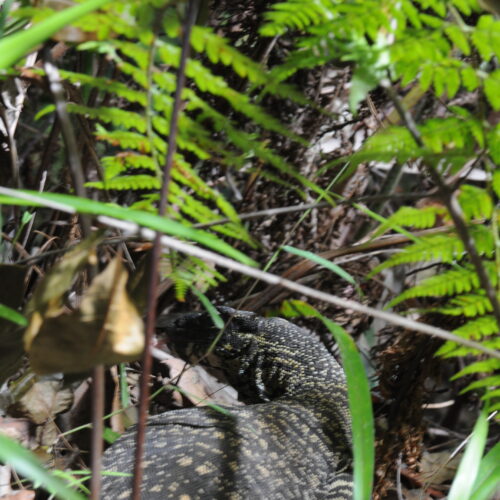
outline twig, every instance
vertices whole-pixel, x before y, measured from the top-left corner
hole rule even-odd
[[[406,193],[386,195],[374,195],[338,200],[334,206],[328,202],[322,201],[270,209],[238,214],[239,220],[246,220],[264,217],[270,217],[290,213],[303,211],[316,208],[334,208],[338,205],[375,201],[400,200],[411,199],[418,199],[433,196],[434,192],[419,192],[417,193]],[[205,228],[230,222],[233,220],[229,218],[222,218],[217,220],[205,223],[198,223],[193,225],[193,227],[200,228]]]
[[[141,376],[140,391],[139,417],[137,431],[132,499],[140,500],[141,496],[142,470],[142,462],[149,397],[149,381],[151,373],[152,361],[149,347],[152,343],[156,320],[157,289],[159,264],[162,251],[161,232],[155,233],[151,264],[148,291],[148,307],[146,321],[146,331],[145,346],[143,356],[143,371]],[[181,55],[176,80],[176,87],[170,121],[166,158],[163,173],[163,181],[160,196],[159,215],[164,216],[166,212],[167,200],[173,161],[176,150],[176,141],[178,120],[182,105],[181,94],[185,84],[185,69],[190,50],[190,40],[191,30],[197,16],[199,0],[190,0],[187,7],[182,43]]]
[[[271,285],[278,285],[303,295],[333,304],[342,308],[356,311],[417,332],[436,337],[470,347],[500,360],[500,352],[485,347],[480,343],[459,337],[446,330],[405,318],[393,313],[378,310],[349,299],[345,299],[301,285],[271,273],[265,272],[212,252],[181,241],[169,236],[163,235],[161,241],[163,247],[203,259],[225,268],[260,280]],[[98,222],[131,234],[138,233],[143,238],[150,241],[155,239],[157,233],[151,229],[143,228],[135,223],[106,216],[97,216]],[[0,186],[0,194],[32,201],[38,203],[49,205],[45,200],[34,195],[6,188]],[[69,213],[74,213],[76,209],[62,203],[57,203],[58,208],[62,211]]]
[[[57,68],[52,61],[50,52],[47,48],[44,52],[44,68],[55,103],[57,116],[61,124],[61,130],[66,146],[69,166],[73,185],[78,196],[85,198],[87,194],[84,184],[85,180],[78,150],[76,139],[67,108],[63,87]],[[99,500],[101,485],[101,460],[103,448],[103,440],[104,391],[105,373],[103,365],[98,365],[93,369],[92,398],[92,418],[93,424],[91,438],[91,500]],[[80,218],[83,237],[87,239],[91,234],[91,216],[81,213]],[[96,270],[93,266],[89,266],[89,275],[91,279],[95,276]]]
[[[378,310],[349,299],[344,299],[328,293],[319,291],[273,274],[252,267],[169,236],[163,235],[160,240],[165,249],[170,249],[203,259],[214,264],[265,282],[271,285],[277,285],[309,297],[333,304],[344,309],[351,310],[374,317],[410,330],[458,343],[480,351],[500,360],[500,352],[485,347],[481,344],[455,335],[448,331],[388,312]],[[156,234],[152,229],[140,228],[137,224],[104,216],[98,216],[98,222],[130,232],[138,232],[144,239],[153,240]]]

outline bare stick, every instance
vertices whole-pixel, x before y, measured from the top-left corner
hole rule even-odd
[[[44,53],[44,67],[49,84],[56,106],[56,111],[61,127],[62,134],[66,145],[69,166],[73,185],[78,196],[86,199],[87,195],[84,184],[85,180],[78,150],[76,139],[67,108],[63,86],[57,68],[52,62],[50,53],[47,49]],[[101,460],[103,448],[102,438],[103,434],[104,394],[104,385],[105,373],[103,365],[98,365],[93,369],[92,394],[92,419],[93,423],[91,437],[91,500],[99,500],[101,485]],[[80,218],[83,237],[88,238],[91,233],[91,216],[81,213]],[[89,275],[92,280],[96,273],[95,267],[89,266]]]
[[[146,335],[140,389],[139,418],[138,422],[135,455],[135,459],[132,500],[140,500],[141,496],[142,470],[143,472],[142,461],[144,450],[144,443],[149,400],[149,381],[151,373],[152,359],[150,351],[156,322],[156,313],[158,274],[159,264],[162,250],[161,233],[157,232],[155,236],[151,264],[148,291],[148,306],[146,322]],[[182,105],[181,94],[185,84],[185,69],[190,50],[190,39],[191,29],[196,19],[199,0],[190,0],[187,9],[183,35],[181,56],[177,73],[176,87],[170,122],[166,159],[163,174],[163,181],[160,196],[159,215],[164,217],[166,210],[168,193],[174,156],[176,151],[176,141],[178,120]]]
[[[162,246],[167,249],[172,249],[193,256],[198,257],[214,264],[228,269],[260,280],[271,285],[277,285],[304,295],[333,304],[342,308],[359,312],[404,328],[467,346],[482,352],[492,357],[500,359],[500,352],[485,347],[479,343],[462,338],[448,331],[388,312],[378,310],[349,299],[345,299],[307,287],[281,277],[238,262],[234,260],[166,235],[162,235],[161,240]],[[105,225],[122,230],[130,235],[139,233],[142,238],[152,241],[156,236],[156,232],[150,229],[144,228],[135,223],[106,216],[98,216],[97,221]],[[0,193],[10,197],[29,200],[33,203],[52,207],[56,205],[59,210],[74,214],[76,209],[63,203],[49,202],[35,195],[7,188],[0,187]]]

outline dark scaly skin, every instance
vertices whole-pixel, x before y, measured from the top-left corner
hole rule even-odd
[[[346,500],[352,498],[351,455],[351,428],[344,373],[332,356],[317,339],[288,321],[279,318],[265,319],[251,313],[225,308],[218,308],[224,320],[231,320],[211,354],[202,360],[203,364],[222,369],[247,406],[226,408],[228,415],[207,407],[195,408],[169,412],[149,418],[146,437],[142,496],[143,500],[170,499],[186,500],[205,499],[237,500],[254,499],[278,500],[325,499]],[[173,319],[167,319],[163,326],[175,351],[187,361],[198,361],[219,332],[206,313],[189,313]],[[135,433],[133,429],[124,434],[104,455],[104,470],[133,473],[133,454]],[[103,499],[128,499],[131,495],[131,478],[104,476]]]

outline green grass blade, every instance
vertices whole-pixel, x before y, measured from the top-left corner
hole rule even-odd
[[[223,320],[216,308],[210,301],[206,295],[200,291],[194,286],[191,286],[190,288],[192,292],[200,301],[210,316],[213,323],[218,329],[223,329],[225,325]]]
[[[39,44],[43,42],[59,30],[74,21],[109,2],[111,0],[87,0],[86,2],[74,6],[53,14],[42,22],[26,30],[19,32],[0,40],[0,69],[8,69],[19,59],[27,54]]]
[[[4,435],[0,434],[0,461],[11,466],[18,473],[24,476],[34,482],[38,482],[46,489],[57,497],[66,500],[85,500],[85,497],[69,488],[61,481],[55,477],[46,470],[32,453],[13,440]]]
[[[6,22],[8,14],[12,6],[14,0],[5,0],[0,10],[0,38],[2,37],[5,30]]]
[[[0,187],[0,204],[31,206],[50,206],[55,203],[58,209],[71,213],[75,212],[106,216],[135,223],[163,233],[195,241],[245,264],[253,266],[257,265],[253,260],[212,234],[185,226],[178,222],[154,214],[99,202],[66,194],[52,193],[42,193],[25,190],[13,190]]]
[[[475,500],[476,496],[472,496],[472,489],[478,475],[481,459],[486,441],[488,432],[487,408],[485,407],[479,416],[474,427],[473,432],[461,461],[454,479],[448,496],[448,500]]]
[[[485,455],[481,461],[475,483],[473,489],[471,498],[475,500],[488,500],[500,497],[500,442],[495,444],[493,448]]]
[[[27,326],[28,323],[26,318],[24,316],[13,309],[2,304],[0,304],[0,317],[8,320],[21,326]]]
[[[347,272],[338,265],[311,252],[302,250],[291,246],[286,245],[281,247],[286,251],[312,261],[321,266],[331,271],[336,274],[343,279],[357,288],[359,288],[355,280],[352,275]]]
[[[330,320],[320,316],[323,322],[332,334],[339,346],[347,381],[349,406],[351,411],[353,440],[354,474],[354,500],[365,500],[371,498],[374,473],[374,452],[375,448],[374,435],[373,414],[369,384],[361,358],[355,343],[349,334],[341,327]]]

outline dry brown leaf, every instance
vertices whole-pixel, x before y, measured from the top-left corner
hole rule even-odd
[[[450,481],[454,478],[462,456],[461,453],[450,459],[451,451],[433,452],[432,453],[424,452],[420,463],[420,477],[423,482],[440,485]]]
[[[73,401],[73,394],[71,390],[62,386],[62,381],[56,380],[39,380],[34,382],[31,386],[9,409],[10,413],[19,417],[29,418],[34,423],[39,425],[54,418],[56,414],[61,413],[69,409]]]
[[[32,314],[25,341],[33,370],[39,374],[45,374],[58,372],[69,373],[84,373],[98,364],[111,364],[138,359],[144,347],[144,339],[143,322],[127,293],[126,286],[128,275],[121,262],[121,258],[117,257],[109,263],[104,271],[96,277],[82,299],[79,309],[68,313],[55,296],[48,301],[39,302],[40,307]]]
[[[6,418],[0,417],[0,434],[7,436],[14,440],[15,440],[24,445],[26,445],[29,443],[30,433],[29,431],[30,423],[29,419],[23,418],[12,418],[8,417]]]
[[[98,242],[102,237],[102,233],[96,232],[90,237],[83,241],[68,253],[56,264],[52,268],[42,281],[38,285],[26,309],[27,314],[31,314],[30,323],[24,334],[24,344],[25,350],[29,351],[31,344],[46,316],[55,315],[59,313],[64,295],[70,288],[78,273],[86,264],[95,264],[96,260],[95,249]]]
[[[20,393],[16,401],[8,407],[9,414],[26,418],[32,423],[36,424],[35,439],[32,444],[37,446],[36,451],[39,455],[43,455],[44,461],[52,458],[51,454],[47,454],[47,448],[53,446],[59,438],[60,431],[55,422],[55,416],[68,410],[73,402],[73,393],[71,389],[63,386],[63,380],[36,380],[33,374],[29,374],[22,379],[13,384],[12,389],[13,394]]]

